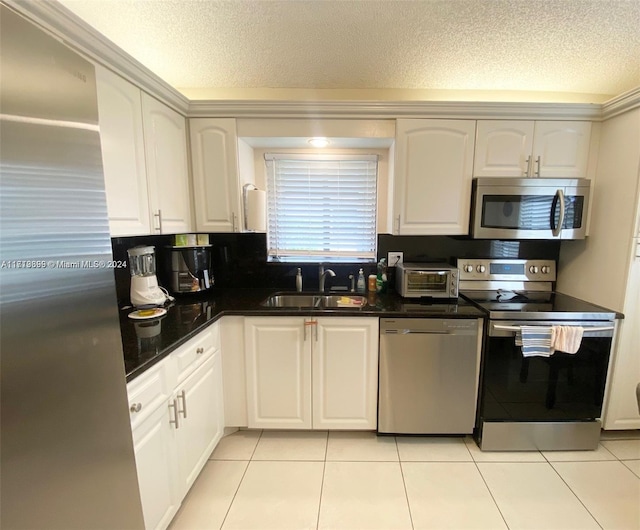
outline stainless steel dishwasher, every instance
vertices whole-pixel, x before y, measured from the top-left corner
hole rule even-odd
[[[407,318],[403,319],[380,319],[380,355],[379,380],[378,432],[392,434],[471,434],[475,423],[483,319]]]

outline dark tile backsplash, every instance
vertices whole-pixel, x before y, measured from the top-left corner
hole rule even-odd
[[[318,264],[288,264],[267,263],[266,235],[253,233],[217,233],[209,235],[212,252],[213,272],[215,280],[215,288],[270,288],[288,290],[295,290],[295,277],[298,266],[303,270],[303,290],[318,290]],[[434,236],[395,236],[381,233],[378,237],[378,259],[386,256],[388,251],[403,251],[405,262],[437,262],[454,264],[457,257],[480,258],[559,259],[560,241],[515,241],[473,240],[462,237]],[[152,245],[156,247],[158,278],[160,285],[169,287],[167,255],[166,247],[170,245],[172,235],[112,238],[114,260],[128,260],[127,249],[139,245]],[[350,286],[349,274],[356,276],[360,267],[364,269],[365,276],[376,273],[376,264],[365,265],[355,264],[328,264],[337,275],[326,279],[326,288]],[[129,269],[115,269],[118,300],[121,305],[129,303]],[[393,281],[393,273],[391,269],[389,281]]]

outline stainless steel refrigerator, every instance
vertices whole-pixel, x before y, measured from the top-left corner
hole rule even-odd
[[[113,271],[102,166],[94,68],[89,62],[0,3],[0,236],[1,500],[0,525],[4,530],[101,529],[118,530],[144,528],[129,418],[124,367]]]

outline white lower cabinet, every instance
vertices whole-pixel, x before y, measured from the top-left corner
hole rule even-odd
[[[248,427],[253,428],[374,430],[376,425],[378,343],[378,319],[365,317],[246,317],[245,322],[245,351],[247,390]]]
[[[128,391],[136,462],[145,526],[149,530],[167,528],[185,496],[223,434],[224,420],[221,354],[217,329],[219,324],[215,323],[129,384]],[[185,366],[177,361],[193,358],[189,376],[179,383],[179,374],[184,372]]]
[[[128,389],[134,447],[140,493],[146,529],[163,529],[167,527],[180,506],[180,500],[177,492],[178,482],[177,461],[175,457],[175,437],[174,427],[169,423],[170,415],[169,407],[171,390],[167,388],[172,373],[170,358],[166,359],[129,384]]]

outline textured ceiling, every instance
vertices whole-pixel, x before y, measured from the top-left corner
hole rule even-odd
[[[190,96],[188,89],[394,89],[556,92],[615,96],[640,85],[640,0],[416,0],[412,1],[268,0],[59,0],[65,6],[174,87]]]

